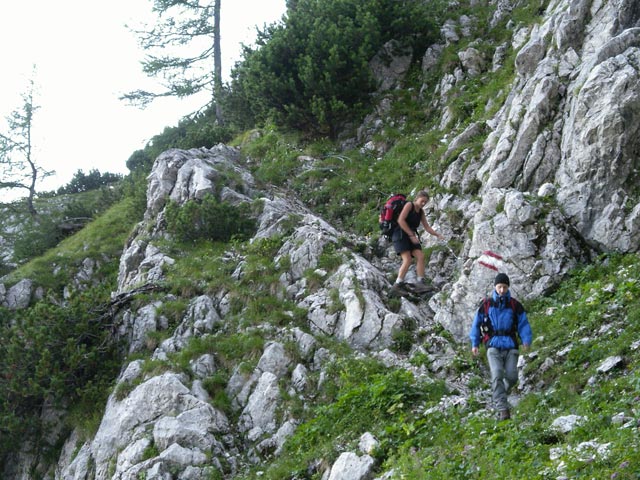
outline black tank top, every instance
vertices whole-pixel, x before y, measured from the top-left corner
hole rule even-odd
[[[421,211],[416,212],[412,201],[411,204],[412,207],[406,218],[406,221],[411,230],[417,231],[421,221]]]

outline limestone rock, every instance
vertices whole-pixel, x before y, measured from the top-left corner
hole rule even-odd
[[[4,295],[3,306],[4,306],[12,310],[27,308],[31,301],[33,286],[33,281],[29,279],[23,279],[8,289]]]
[[[333,465],[328,480],[365,480],[371,476],[375,462],[375,461],[371,456],[367,455],[359,456],[352,452],[345,452],[341,454]]]

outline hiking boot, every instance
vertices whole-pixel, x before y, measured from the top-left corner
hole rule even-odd
[[[412,289],[417,293],[425,293],[429,292],[433,290],[433,288],[426,284],[425,280],[420,280],[412,285]]]
[[[397,282],[395,283],[394,283],[391,289],[392,294],[393,293],[402,294],[406,294],[408,290],[407,291],[408,284],[405,282]]]
[[[509,409],[504,409],[506,410],[501,410],[499,413],[499,420],[504,421],[502,420],[507,420],[511,418]]]

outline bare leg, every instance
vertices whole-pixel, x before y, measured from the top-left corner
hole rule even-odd
[[[412,261],[412,255],[410,251],[401,252],[402,263],[399,270],[398,277],[404,281],[406,275],[411,265]]]
[[[425,273],[425,259],[423,251],[420,249],[415,249],[412,253],[413,255],[416,259],[416,272],[418,277],[423,278]]]

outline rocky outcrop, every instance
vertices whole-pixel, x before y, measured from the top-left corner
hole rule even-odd
[[[465,243],[466,260],[460,275],[446,291],[430,300],[436,319],[460,339],[464,339],[470,328],[473,315],[481,300],[493,287],[493,279],[498,271],[509,273],[512,293],[517,297],[525,299],[537,298],[549,290],[580,261],[586,259],[583,246],[565,217],[553,209],[547,213],[544,197],[528,196],[519,191],[510,189],[491,189],[486,192],[471,221],[474,226],[473,237]]]
[[[511,42],[497,45],[491,56],[480,40],[473,40],[474,18],[465,16],[447,21],[442,28],[442,43],[430,47],[421,59],[424,78],[431,76],[446,47],[466,39],[450,70],[437,82],[431,108],[439,113],[439,128],[453,128],[458,134],[445,136],[442,162],[448,165],[439,180],[449,193],[436,195],[428,208],[429,221],[452,241],[445,245],[425,238],[429,254],[427,272],[440,291],[427,302],[397,301],[392,311],[385,292],[398,261],[383,241],[376,246],[384,254],[364,256],[342,245],[343,233],[293,198],[257,187],[250,172],[243,167],[240,150],[225,145],[191,150],[170,150],[158,156],[148,180],[146,214],[122,251],[115,297],[148,285],[161,285],[175,260],[165,248],[167,233],[165,209],[170,201],[179,205],[210,195],[233,204],[248,203],[260,206],[252,242],[284,237],[272,262],[282,268],[273,291],[276,300],[289,302],[304,312],[303,325],[262,325],[257,328],[263,342],[256,365],[234,365],[223,391],[231,405],[226,413],[215,407],[205,384],[220,369],[220,359],[210,352],[199,353],[178,371],[146,372],[140,359],[125,364],[107,403],[97,434],[87,440],[75,431],[67,438],[53,478],[60,479],[199,479],[223,472],[233,475],[242,465],[256,463],[279,453],[287,437],[294,433],[299,421],[284,399],[287,395],[304,401],[319,390],[330,354],[317,339],[330,336],[389,365],[400,366],[418,374],[445,376],[456,345],[439,333],[443,325],[457,342],[465,342],[475,308],[489,290],[497,270],[509,274],[514,295],[522,299],[535,299],[554,287],[575,266],[601,250],[637,251],[640,244],[640,205],[637,188],[640,112],[640,15],[632,0],[601,2],[559,0],[550,4],[540,24],[528,27],[514,26]],[[232,323],[233,298],[222,284],[193,296],[171,330],[162,306],[172,298],[161,293],[121,312],[114,328],[129,355],[151,350],[151,361],[163,363],[185,351],[194,339],[206,339],[225,329],[243,329]],[[515,78],[504,102],[489,121],[476,121],[456,130],[454,113],[446,105],[462,82],[502,69],[508,48],[516,49]],[[384,128],[384,118],[392,108],[390,91],[402,83],[414,52],[402,51],[391,41],[370,64],[379,84],[379,106],[361,125],[355,140],[366,151],[383,154],[389,145],[374,140]],[[376,464],[372,453],[376,440],[365,434],[357,451],[343,451],[322,477],[330,480],[371,478]],[[389,350],[396,333],[409,322],[430,338],[428,344],[412,347],[429,361],[420,371]],[[22,283],[7,289],[0,283],[0,301],[6,308],[24,308],[32,298],[32,284]],[[221,261],[229,263],[232,280],[241,281],[247,268],[242,252],[228,251]],[[510,15],[512,3],[500,0],[490,23],[495,26]],[[340,264],[334,269],[323,269],[321,259],[326,250],[340,256]],[[90,280],[95,265],[87,261],[72,288]],[[442,401],[456,406],[466,401],[462,393]],[[479,138],[485,139],[479,152],[465,147]],[[303,168],[313,169],[314,158],[300,156]],[[615,357],[604,368],[617,368]]]
[[[202,381],[216,372],[216,357],[205,354],[191,363],[191,376],[173,371],[154,376],[142,374],[140,361],[131,362],[124,370],[108,402],[101,426],[93,439],[84,443],[74,458],[60,458],[60,478],[136,478],[140,475],[160,475],[164,472],[178,470],[193,476],[183,478],[203,478],[206,466],[233,472],[235,464],[245,462],[238,450],[242,445],[248,458],[256,458],[280,448],[286,438],[295,431],[296,419],[278,413],[283,407],[281,387],[284,381],[292,395],[302,395],[317,387],[310,383],[310,372],[323,370],[327,357],[317,346],[314,334],[333,336],[361,350],[382,349],[391,344],[393,333],[407,316],[423,322],[433,316],[426,303],[416,306],[405,301],[399,312],[390,312],[382,296],[389,286],[385,273],[361,256],[346,249],[340,252],[345,261],[333,272],[322,271],[318,266],[326,247],[336,250],[340,233],[325,221],[294,200],[255,190],[251,175],[238,164],[238,150],[218,145],[210,150],[171,150],[159,156],[150,175],[145,219],[138,227],[125,247],[120,262],[117,294],[121,295],[147,284],[162,283],[166,269],[175,262],[160,246],[167,235],[164,222],[164,209],[170,200],[180,204],[208,193],[223,198],[246,202],[260,201],[262,208],[256,220],[254,241],[288,233],[274,259],[275,263],[285,262],[288,266],[279,279],[283,295],[307,311],[308,331],[281,329],[270,333],[261,358],[252,373],[237,369],[229,380],[226,390],[238,419],[233,422],[212,406]],[[187,348],[193,338],[211,335],[226,324],[229,311],[228,292],[221,288],[217,293],[197,296],[191,300],[180,323],[170,336],[156,346],[151,358],[163,361]],[[126,344],[130,354],[150,349],[149,336],[168,328],[168,320],[162,313],[163,300],[158,299],[121,313],[116,333]],[[241,257],[229,258],[237,264],[232,277],[242,279],[245,265]],[[311,270],[322,280],[319,288],[309,289],[307,274]],[[219,189],[221,175],[233,170],[235,182]],[[298,364],[294,362],[282,341],[296,345]],[[333,467],[336,472],[353,467],[350,459],[344,466]],[[360,462],[358,469],[371,468]]]
[[[198,398],[183,383],[185,379],[174,373],[166,373],[145,380],[122,399],[115,393],[109,399],[101,425],[93,440],[84,444],[76,456],[67,460],[69,464],[61,469],[60,478],[69,479],[93,478],[97,479],[118,478],[136,478],[141,472],[166,471],[177,468],[181,470],[188,468],[202,470],[205,464],[211,465],[207,460],[207,454],[222,454],[229,447],[222,442],[229,430],[229,420],[207,402]],[[135,361],[124,371],[119,380],[119,385],[134,382],[141,374],[139,364]],[[145,451],[154,444],[161,454],[145,460]]]
[[[447,288],[447,293],[432,299],[431,306],[436,312],[436,319],[462,339],[469,328],[474,307],[490,287],[495,271],[482,266],[488,264],[511,275],[514,294],[526,298],[537,297],[561,279],[575,262],[587,259],[592,252],[611,251],[629,252],[638,250],[640,243],[640,201],[637,188],[639,164],[637,157],[640,119],[637,9],[632,1],[617,0],[612,2],[592,4],[588,1],[551,3],[541,24],[515,32],[514,39],[520,45],[515,62],[517,75],[511,91],[502,107],[486,125],[490,130],[480,156],[471,159],[464,150],[451,164],[443,178],[448,185],[462,186],[461,192],[470,192],[479,184],[482,201],[472,208],[473,216],[460,210],[465,219],[464,226],[474,233],[464,246],[464,269]],[[454,208],[467,203],[463,198],[441,198],[437,209]],[[466,130],[449,142],[452,146],[465,143]],[[485,251],[498,253],[501,259],[482,257]],[[442,229],[449,221],[441,216]],[[446,88],[440,88],[441,95],[446,95]]]
[[[562,212],[583,238],[595,248],[627,252],[638,250],[640,208],[635,187],[638,179],[638,142],[637,127],[640,117],[638,74],[638,31],[629,0],[619,0],[603,4],[592,5],[588,2],[572,2],[567,10],[564,1],[552,5],[544,22],[532,30],[528,42],[519,50],[516,60],[518,75],[512,95],[502,110],[491,123],[496,126],[484,146],[487,154],[478,173],[486,188],[512,188],[535,191],[545,182],[554,183],[557,189],[555,197]]]
[[[0,284],[0,303],[5,307],[13,310],[26,308],[30,304],[33,293],[33,282],[29,279],[23,279],[11,287],[7,290],[3,284]]]

